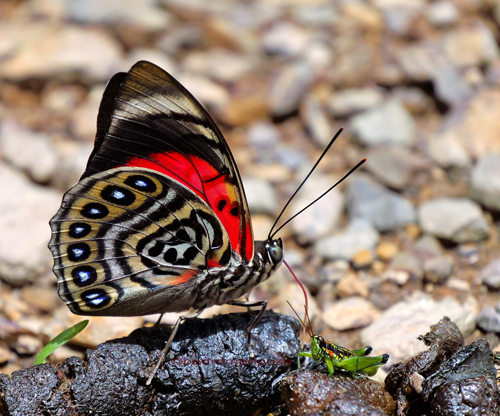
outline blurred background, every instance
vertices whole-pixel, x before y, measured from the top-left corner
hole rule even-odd
[[[107,80],[116,72],[128,70],[137,60],[147,59],[171,73],[209,110],[226,137],[242,175],[251,211],[256,238],[264,239],[279,211],[341,125],[346,129],[286,213],[284,220],[317,197],[364,157],[369,159],[362,169],[282,230],[286,258],[312,294],[309,303],[316,330],[332,341],[351,348],[372,344],[375,354],[390,353],[392,364],[425,348],[416,338],[446,314],[459,325],[468,341],[486,337],[494,349],[500,342],[500,250],[498,245],[500,200],[500,1],[488,0],[209,0],[1,0],[0,11],[0,371],[7,373],[31,365],[36,354],[54,335],[84,318],[72,315],[58,296],[48,244],[50,236],[49,219],[57,212],[63,193],[79,180],[93,145],[98,107]],[[92,318],[89,327],[69,345],[58,349],[52,358],[55,363],[107,340],[123,336],[157,317]],[[301,311],[304,296],[285,268],[255,290],[252,299],[268,299],[270,308],[291,315],[286,299]],[[212,307],[203,316],[242,310],[225,307]],[[168,313],[163,322],[174,322],[177,317]]]

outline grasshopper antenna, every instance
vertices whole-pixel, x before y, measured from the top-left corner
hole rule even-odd
[[[310,336],[312,337],[315,334],[313,334],[311,329],[307,327],[303,320],[302,320],[293,307],[287,299],[287,302],[299,320]]]
[[[312,334],[314,334],[314,332],[311,321],[309,316],[307,307],[305,305],[305,315],[307,318],[308,324],[309,322],[309,327],[311,331]]]

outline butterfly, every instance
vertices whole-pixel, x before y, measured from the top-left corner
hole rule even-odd
[[[54,258],[53,270],[58,280],[58,294],[73,313],[81,315],[116,316],[137,316],[160,313],[198,310],[196,317],[205,308],[229,303],[242,306],[261,306],[261,310],[250,327],[251,332],[266,309],[267,301],[243,302],[236,300],[270,277],[283,262],[283,240],[273,238],[277,230],[264,241],[254,241],[250,215],[240,175],[228,145],[215,123],[198,101],[177,81],[165,71],[150,62],[139,61],[128,72],[115,74],[107,84],[99,109],[95,145],[80,181],[64,195],[60,209],[50,221],[52,233],[49,246]],[[168,350],[181,320],[187,317],[181,316],[175,326],[164,350]],[[340,132],[325,150],[324,155]]]
[[[52,235],[49,246],[54,258],[53,270],[58,280],[58,294],[73,313],[81,315],[120,316],[136,316],[194,309],[200,311],[207,307],[229,303],[262,307],[259,319],[265,309],[267,302],[244,303],[235,301],[266,279],[281,265],[283,258],[283,240],[270,238],[265,241],[254,241],[249,210],[239,172],[227,143],[211,117],[195,98],[173,77],[152,63],[140,60],[126,73],[117,73],[107,84],[99,109],[95,145],[80,181],[64,195],[60,209],[50,221]]]
[[[79,182],[64,195],[60,209],[50,221],[52,236],[49,245],[53,255],[59,295],[73,313],[83,315],[134,316],[205,308],[230,302],[249,292],[252,288],[270,276],[282,264],[283,248],[281,238],[254,242],[248,206],[239,173],[228,145],[212,119],[195,98],[169,74],[150,62],[140,61],[127,73],[118,73],[107,84],[99,110],[95,145],[84,173]]]

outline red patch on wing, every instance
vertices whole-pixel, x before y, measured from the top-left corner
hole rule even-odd
[[[182,275],[168,282],[169,285],[174,285],[181,284],[186,282],[197,273],[194,271],[188,271]]]
[[[213,210],[223,225],[229,237],[232,248],[244,258],[251,259],[253,255],[253,243],[251,227],[249,220],[243,225],[244,230],[240,230],[240,208],[233,185],[226,181],[226,176],[221,174],[207,161],[195,156],[186,156],[177,152],[170,152],[166,153],[149,153],[148,158],[134,157],[128,160],[126,166],[142,167],[154,170],[172,178],[190,189],[203,199]],[[208,259],[208,267],[216,267],[221,266],[218,262]],[[245,241],[245,253],[241,252]]]

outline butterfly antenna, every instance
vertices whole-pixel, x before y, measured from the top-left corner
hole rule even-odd
[[[304,295],[306,308],[307,310],[308,304],[308,297],[306,291],[304,287],[289,265],[284,259],[283,262],[290,272],[302,290]]]
[[[287,302],[299,320],[303,326],[307,331],[312,338],[313,334],[312,331],[308,328],[304,322],[297,313],[293,307],[287,299]]]
[[[274,233],[269,236],[269,239],[272,239],[276,233],[280,231],[283,227],[299,215],[327,194],[334,188],[342,182],[356,170],[363,164],[368,160],[366,158],[361,161],[337,182],[320,196],[313,201],[304,208],[294,215],[281,225],[278,229],[274,231]]]
[[[275,233],[271,234],[274,228],[283,214],[284,212],[301,188],[311,175],[322,159],[326,154],[335,141],[343,131],[343,128],[340,128],[338,132],[334,136],[329,143],[315,164],[302,182],[289,199],[280,213],[272,226],[269,233],[268,237],[270,240]]]

